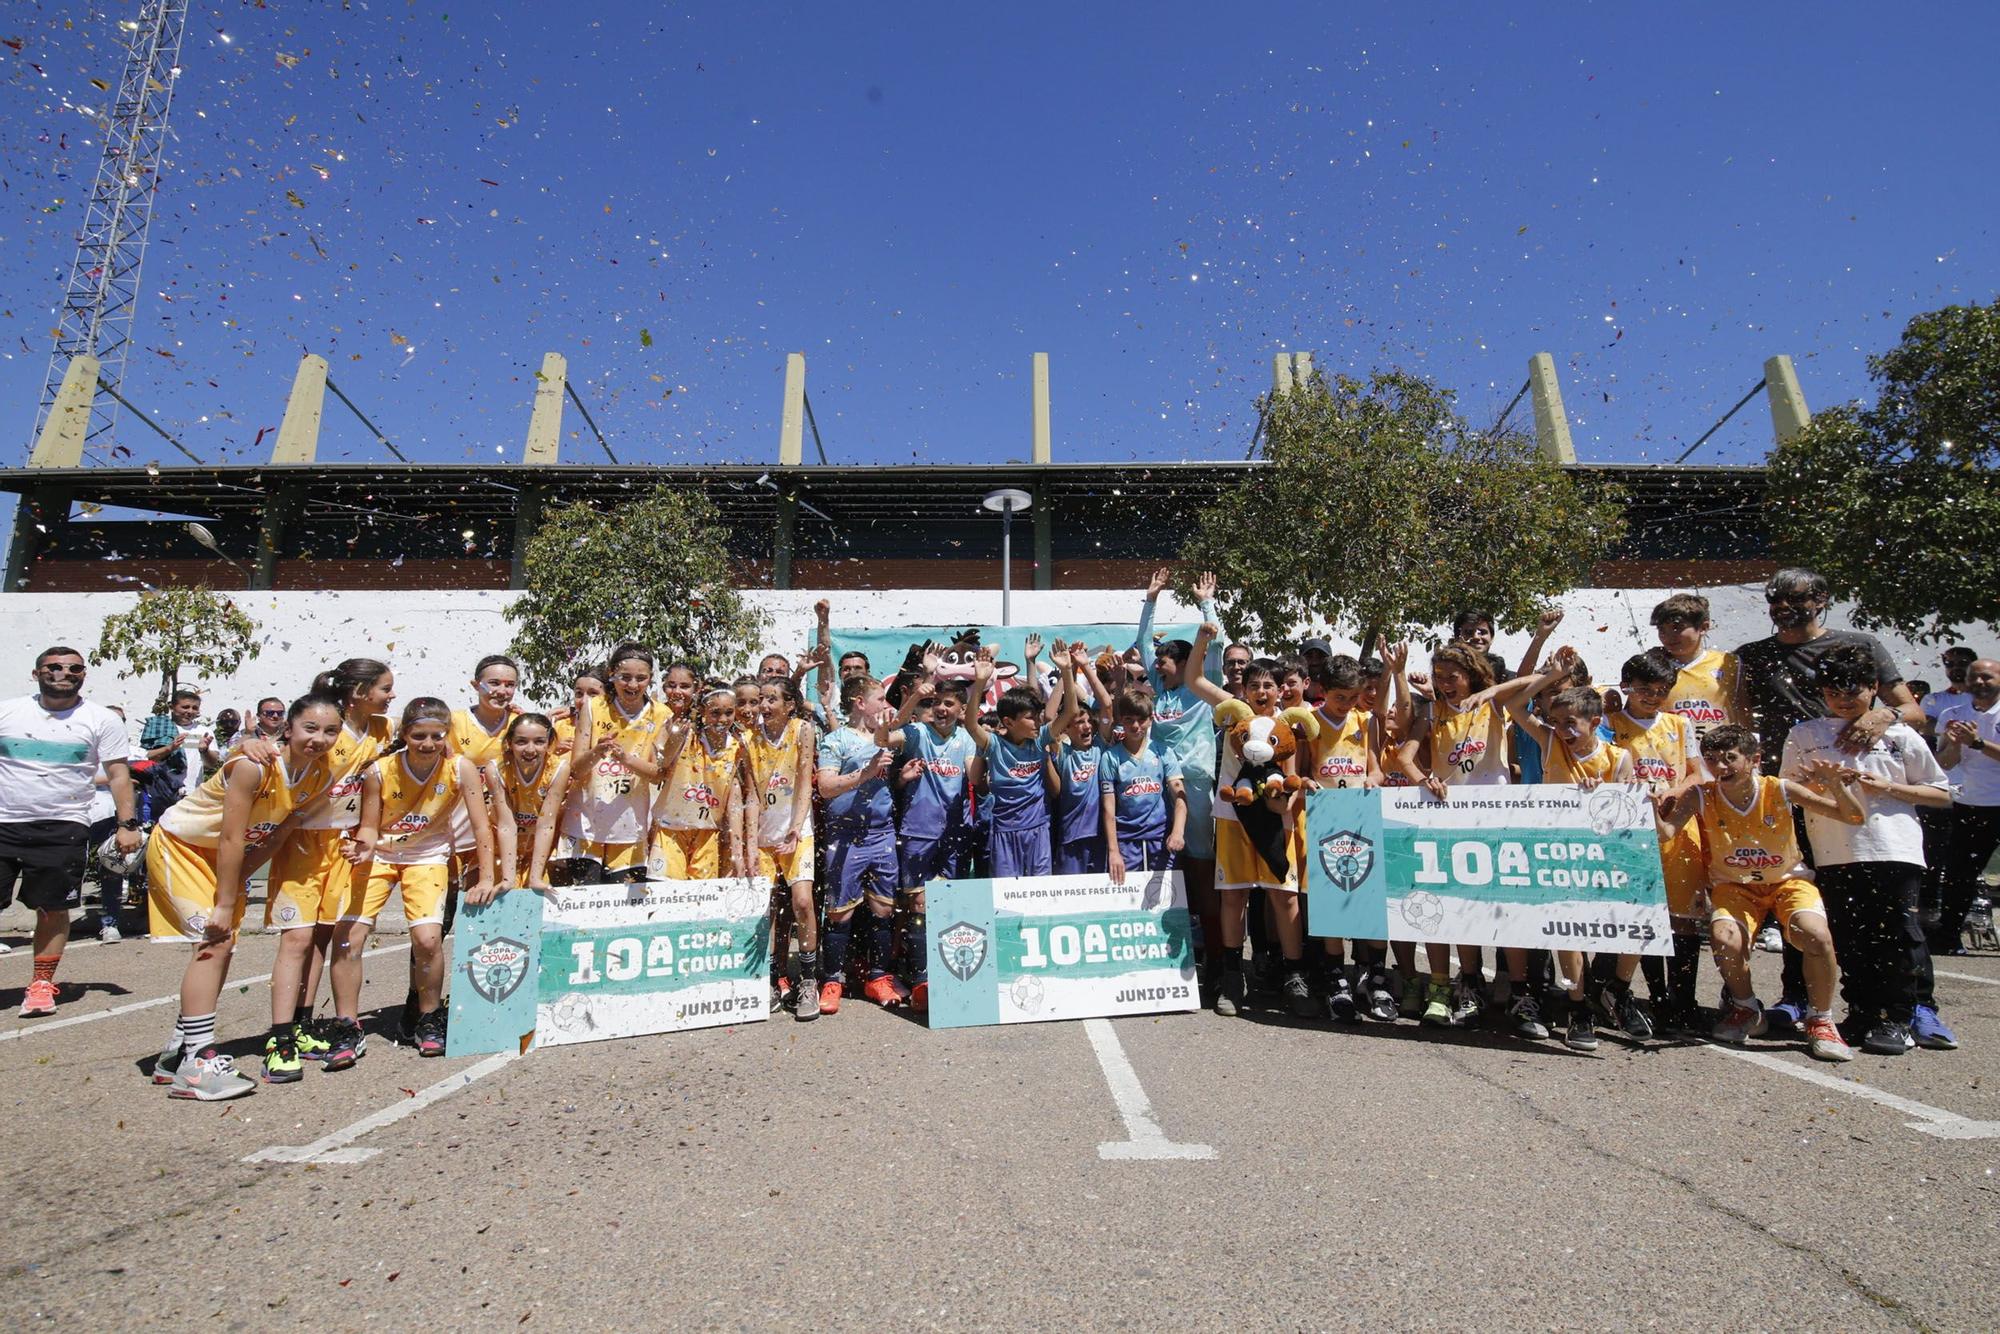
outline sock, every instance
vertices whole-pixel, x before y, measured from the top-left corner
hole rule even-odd
[[[828,919],[824,935],[822,955],[824,980],[844,984],[844,975],[853,923],[852,915],[839,919]]]
[[[818,981],[819,955],[817,951],[798,950],[793,956],[798,970],[798,975],[801,980]]]
[[[927,981],[927,922],[925,913],[912,911],[906,916],[904,940],[906,955],[913,983]]]
[[[32,961],[32,981],[38,982],[45,981],[52,983],[61,959],[61,955],[35,955]]]
[[[184,1041],[184,1036],[182,1019],[177,1011],[175,1018],[172,1033],[170,1039],[170,1044],[173,1049],[178,1050],[182,1048]]]
[[[203,1048],[213,1044],[216,1021],[215,1012],[204,1015],[192,1016],[183,1015],[179,1022],[184,1054],[191,1058],[199,1055]]]
[[[892,959],[894,936],[894,920],[892,915],[875,916],[871,914],[869,925],[869,939],[870,949],[869,970],[872,976],[889,972]]]
[[[1672,999],[1667,982],[1667,960],[1658,955],[1643,955],[1640,962],[1641,973],[1647,983],[1649,995],[1656,1005],[1671,1004]],[[1674,942],[1678,951],[1680,937],[1676,936]]]
[[[1611,986],[1616,982],[1617,957],[1609,954],[1598,954],[1591,959],[1587,970],[1589,978],[1602,986]]]
[[[1698,1005],[1698,976],[1702,950],[1699,938],[1692,934],[1680,934],[1673,937],[1674,953],[1668,967],[1669,990],[1676,1008],[1691,1014]]]

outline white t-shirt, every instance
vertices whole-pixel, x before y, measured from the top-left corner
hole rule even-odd
[[[93,778],[92,802],[89,817],[90,823],[95,824],[99,821],[114,816],[116,812],[115,799],[104,781],[106,777],[101,761]],[[142,753],[128,743],[127,760],[143,757]]]
[[[1943,742],[1940,731],[1936,726],[1936,720],[1944,708],[1970,699],[1970,692],[1951,687],[1940,691],[1931,691],[1920,701],[1919,708],[1933,724],[1934,749]],[[1962,780],[1956,767],[1946,771],[1948,780],[1955,789]]]
[[[1838,739],[1848,722],[1829,717],[1801,721],[1790,730],[1784,748],[1780,774],[1802,784],[1807,782],[1806,768],[1817,759],[1874,773],[1896,783],[1947,788],[1946,776],[1921,735],[1903,723],[1892,724],[1865,753],[1850,756],[1839,750]],[[1864,813],[1864,822],[1858,826],[1806,809],[1806,826],[1816,865],[1836,865],[1857,862],[1889,861],[1925,866],[1923,835],[1914,804],[1856,788]]]
[[[37,694],[0,702],[0,823],[52,820],[89,824],[93,798],[93,779],[103,759],[124,760],[132,750],[127,725],[107,708],[84,700],[62,713],[44,709]]]
[[[1974,753],[1969,747],[1960,746],[1961,762],[1953,772],[1954,800],[1962,804],[1985,807],[2000,806],[2000,760],[1990,752]],[[1951,721],[1973,722],[1982,741],[1990,746],[2000,741],[2000,700],[1986,710],[1979,710],[1969,696],[1964,700],[1942,709],[1937,717],[1937,733],[1940,745],[1944,744],[1944,731]]]

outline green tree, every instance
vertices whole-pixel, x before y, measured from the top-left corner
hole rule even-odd
[[[1879,391],[1874,405],[1846,404],[1824,411],[1769,457],[1770,533],[1781,557],[1824,574],[1836,595],[1854,601],[1858,624],[1895,631],[1919,642],[1950,638],[1974,622],[2000,631],[2000,492],[1994,468],[2000,461],[2000,299],[1986,306],[1954,306],[1918,316],[1907,325],[1899,345],[1867,363]]]
[[[1377,632],[1428,634],[1460,609],[1476,607],[1493,611],[1501,629],[1527,628],[1546,599],[1578,585],[1624,535],[1623,502],[1614,488],[1581,478],[1539,455],[1532,440],[1519,433],[1476,431],[1456,413],[1451,392],[1403,371],[1387,370],[1366,380],[1316,375],[1293,391],[1263,400],[1266,463],[1204,512],[1183,552],[1186,575],[1208,568],[1220,577],[1222,618],[1232,635],[1270,643],[1289,641],[1300,626],[1328,623],[1367,645]]]
[[[244,660],[258,656],[257,623],[228,597],[204,586],[145,591],[130,610],[105,617],[95,655],[99,661],[123,661],[120,678],[159,674],[160,688],[156,709],[163,709],[174,686],[184,680],[183,670],[191,676],[214,678],[230,676]]]
[[[545,699],[567,699],[572,672],[585,663],[601,663],[615,645],[629,640],[649,644],[665,661],[684,660],[703,673],[723,673],[741,665],[767,621],[763,612],[745,603],[732,584],[727,552],[727,533],[714,506],[703,494],[662,486],[607,513],[577,504],[554,510],[530,541],[525,557],[526,593],[506,610],[516,629],[511,651],[520,663],[529,696]]]

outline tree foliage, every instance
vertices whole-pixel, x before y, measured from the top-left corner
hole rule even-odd
[[[527,592],[505,612],[517,624],[511,651],[520,664],[530,696],[566,700],[573,671],[588,663],[602,663],[615,645],[632,639],[649,645],[666,661],[686,661],[705,674],[731,671],[743,662],[765,624],[765,614],[744,602],[732,584],[726,549],[727,534],[712,503],[702,494],[662,486],[608,513],[573,504],[553,511],[528,544],[525,566]]]
[[[2000,299],[1987,306],[1955,306],[1918,316],[1907,325],[1899,345],[1867,363],[1879,390],[1875,405],[1843,405],[1818,414],[1803,432],[1774,450],[1769,460],[1770,531],[1781,557],[1824,573],[1836,595],[1856,602],[1856,622],[1922,641],[1950,638],[1959,627],[1978,622],[2000,630],[2000,492],[1994,468],[2000,460]]]
[[[1204,513],[1183,552],[1186,576],[1206,568],[1220,576],[1222,618],[1232,635],[1274,644],[1291,639],[1300,626],[1326,623],[1365,643],[1377,630],[1422,635],[1467,607],[1491,610],[1502,629],[1526,628],[1545,599],[1578,585],[1624,535],[1623,502],[1614,489],[1581,479],[1539,455],[1532,440],[1519,433],[1475,431],[1456,413],[1451,392],[1405,372],[1389,369],[1362,380],[1314,375],[1308,383],[1264,401],[1266,463]]]
[[[160,680],[158,708],[163,708],[174,686],[190,676],[223,677],[233,674],[245,659],[258,656],[257,623],[228,597],[203,586],[142,592],[134,608],[105,618],[95,656],[100,661],[123,661],[120,678],[158,673]]]

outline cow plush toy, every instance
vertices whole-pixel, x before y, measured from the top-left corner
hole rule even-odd
[[[1215,707],[1214,720],[1224,731],[1226,742],[1239,762],[1232,782],[1218,788],[1218,796],[1237,807],[1237,820],[1248,840],[1272,871],[1281,878],[1288,874],[1289,858],[1283,815],[1271,809],[1264,799],[1302,790],[1304,781],[1285,773],[1281,763],[1297,751],[1296,727],[1308,737],[1317,736],[1318,722],[1312,709],[1294,707],[1274,716],[1258,716],[1244,701],[1231,699]]]

